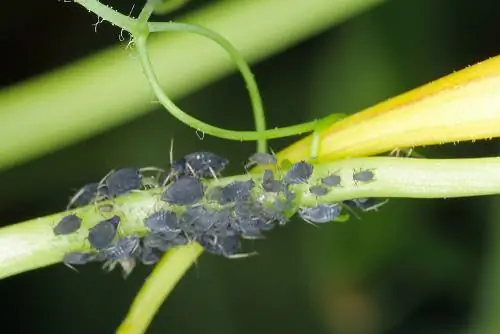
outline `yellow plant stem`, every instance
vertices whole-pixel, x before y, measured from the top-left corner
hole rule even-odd
[[[383,102],[326,127],[321,133],[321,144],[318,150],[318,161],[330,161],[341,158],[373,155],[397,148],[411,147],[491,138],[500,136],[500,55],[465,69]],[[279,153],[278,158],[285,157],[292,161],[300,160],[309,153],[312,142],[312,136],[308,136]]]

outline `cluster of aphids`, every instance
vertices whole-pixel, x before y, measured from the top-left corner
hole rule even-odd
[[[198,152],[187,155],[171,164],[169,173],[154,167],[138,169],[126,168],[111,171],[99,182],[85,185],[70,200],[67,210],[94,204],[102,212],[112,212],[113,206],[110,202],[117,197],[133,192],[155,188],[160,190],[158,202],[160,206],[150,211],[143,221],[147,234],[120,236],[119,229],[121,218],[117,215],[104,219],[88,230],[87,240],[92,248],[91,252],[72,252],[65,255],[63,261],[67,266],[80,265],[95,261],[104,262],[104,269],[111,270],[119,263],[127,276],[138,261],[147,264],[155,264],[164,252],[173,247],[196,241],[208,252],[230,258],[241,258],[257,253],[241,253],[241,239],[263,239],[263,233],[287,222],[296,211],[304,221],[312,223],[324,223],[332,221],[340,216],[343,208],[350,206],[366,211],[380,206],[372,199],[356,199],[340,203],[318,204],[312,207],[298,206],[295,186],[307,184],[310,193],[318,197],[328,194],[333,188],[341,186],[341,176],[332,173],[313,185],[308,185],[314,166],[304,161],[293,164],[284,172],[276,173],[267,168],[260,177],[250,176],[221,185],[208,185],[210,179],[217,179],[230,161],[211,152]],[[77,232],[81,225],[81,218],[73,213],[64,217],[53,229],[55,235],[66,235]],[[275,156],[264,153],[257,153],[251,156],[245,169],[255,165],[277,166]],[[353,181],[358,182],[370,182],[375,178],[372,170],[362,170],[353,173]],[[146,177],[147,172],[156,172],[154,177]]]

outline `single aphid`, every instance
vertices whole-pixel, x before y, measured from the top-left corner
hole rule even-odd
[[[313,166],[305,161],[300,161],[300,162],[293,164],[291,168],[287,172],[282,182],[286,185],[306,183],[312,175],[313,171]]]
[[[166,202],[171,204],[184,205],[190,205],[195,203],[202,199],[204,194],[204,187],[200,180],[196,178],[188,176],[183,176],[185,177],[181,177],[171,184],[168,187],[164,193],[162,194],[161,199]]]
[[[76,194],[72,196],[66,208],[67,210],[75,208],[82,207],[88,205],[93,201],[96,196],[98,187],[98,183],[91,183],[84,186],[76,192]]]
[[[182,230],[189,233],[198,233],[205,232],[212,228],[221,218],[216,210],[213,210],[200,205],[200,206],[187,207],[180,219],[180,225]]]
[[[232,203],[236,201],[240,201],[247,200],[250,196],[255,183],[253,180],[249,180],[245,181],[234,181],[228,184],[222,188],[219,204],[223,205],[225,204]]]
[[[123,168],[109,172],[100,182],[98,188],[100,191],[103,187],[106,191],[107,198],[112,198],[126,194],[136,190],[143,189],[144,186],[143,181],[143,172],[150,171],[163,172],[163,170],[157,167],[135,168],[128,167],[130,168]],[[152,179],[148,177],[147,181],[149,186]]]
[[[102,185],[106,187],[109,197],[113,198],[131,192],[131,191],[141,189],[142,185],[141,178],[141,174],[138,168],[123,168],[110,172],[104,179]]]
[[[317,185],[309,187],[309,192],[314,195],[319,196],[323,196],[327,194],[329,190],[325,187],[320,185]]]
[[[239,232],[243,238],[248,239],[263,239],[264,237],[261,231],[267,230],[267,224],[265,220],[261,217],[253,217],[251,218],[236,218],[231,221],[231,227],[235,230]]]
[[[62,218],[60,222],[53,228],[53,231],[55,235],[65,235],[73,233],[79,230],[81,226],[81,223],[82,219],[73,213]]]
[[[267,192],[276,193],[282,190],[282,186],[281,182],[280,182],[274,178],[274,174],[271,170],[267,169],[264,172],[262,180],[262,188]]]
[[[172,242],[169,240],[164,238],[161,234],[155,233],[150,233],[143,238],[143,244],[145,248],[152,248],[157,249],[163,252],[164,252],[173,247]]]
[[[277,161],[275,156],[272,154],[267,153],[263,152],[256,152],[249,157],[248,162],[244,167],[247,169],[253,166],[258,165],[277,165]]]
[[[140,245],[140,238],[137,236],[126,236],[119,239],[116,244],[110,247],[105,248],[101,252],[106,258],[108,260],[120,261],[134,256],[139,249]]]
[[[317,223],[326,223],[332,221],[340,215],[342,210],[342,206],[338,203],[334,203],[332,204],[319,204],[314,207],[308,208],[299,208],[299,216],[303,219],[308,222]]]
[[[71,252],[66,254],[65,254],[62,260],[63,263],[68,267],[73,270],[78,271],[72,266],[75,265],[83,265],[93,261],[96,259],[96,254],[92,253],[75,252]]]
[[[181,231],[179,227],[179,220],[175,212],[170,211],[161,209],[163,210],[155,212],[145,219],[144,222],[145,226],[149,228],[153,232],[160,232],[175,233],[174,237]]]
[[[369,169],[367,169],[365,170],[354,171],[353,174],[353,181],[356,183],[361,182],[365,183],[374,181],[375,177],[373,170]]]
[[[170,174],[176,176],[187,175],[196,177],[207,178],[211,177],[216,178],[225,168],[229,164],[229,160],[223,157],[217,155],[211,152],[195,152],[186,155],[182,158],[173,162],[172,161]]]
[[[331,175],[325,177],[321,179],[322,184],[332,187],[339,187],[341,184],[341,178],[340,176],[335,174],[331,174]]]
[[[160,260],[162,253],[162,252],[156,249],[148,247],[142,247],[139,256],[138,256],[141,262],[146,265],[151,265],[156,263]]]
[[[91,246],[97,249],[103,249],[109,247],[113,241],[117,233],[117,228],[120,222],[120,217],[115,216],[97,223],[95,226],[89,229],[88,239]]]
[[[207,251],[211,253],[216,255],[220,255],[230,259],[242,258],[258,254],[256,253],[238,253],[241,247],[241,242],[239,236],[232,236],[223,238],[212,235],[202,235],[195,240]]]

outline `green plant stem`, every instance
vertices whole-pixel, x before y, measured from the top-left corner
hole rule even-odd
[[[344,160],[326,164],[315,165],[315,172],[309,183],[318,183],[320,178],[334,172],[342,176],[342,186],[334,189],[327,195],[319,198],[308,193],[308,184],[294,187],[298,195],[298,205],[310,206],[320,202],[335,202],[358,197],[400,197],[423,198],[445,198],[496,194],[500,193],[500,158],[462,159],[438,159],[434,160],[401,158],[373,157]],[[85,240],[88,229],[103,218],[93,207],[75,210],[84,220],[82,228],[78,233],[69,237],[55,237],[52,233],[52,227],[69,212],[63,212],[6,227],[0,229],[0,278],[31,270],[59,262],[66,252],[74,250],[85,250],[90,247]],[[158,208],[160,189],[155,189],[115,199],[116,214],[122,215],[122,235],[134,233],[141,235],[147,232],[142,222],[145,217]],[[355,184],[352,180],[352,172],[359,169],[374,169],[376,181],[365,184]],[[247,180],[249,175],[240,175],[212,181],[213,185],[223,185],[234,180]],[[250,174],[254,178],[259,178],[260,174]]]
[[[168,252],[156,266],[153,272],[144,283],[139,293],[136,297],[124,321],[120,326],[116,333],[119,334],[129,334],[144,333],[155,315],[165,299],[185,273],[203,251],[203,248],[199,245],[195,243],[186,246],[173,249]]]
[[[104,20],[110,22],[124,30],[131,32],[135,31],[137,24],[136,20],[126,15],[120,13],[114,10],[110,7],[103,4],[96,0],[75,0],[73,1],[83,6],[88,10],[96,14]]]
[[[4,169],[27,161],[105,131],[142,115],[155,107],[151,102],[151,90],[138,65],[123,44],[58,70],[0,91],[0,168]],[[288,0],[255,0],[251,1],[220,1],[183,19],[208,27],[226,37],[251,63],[266,58],[378,4],[384,0],[343,0],[335,1],[313,0],[296,0],[291,7]],[[172,99],[178,99],[231,73],[234,69],[220,51],[204,43],[197,36],[165,33],[152,36],[148,42],[149,59],[155,64],[156,75],[161,78],[168,78],[162,85]],[[95,12],[104,19],[116,21],[114,12],[95,1],[78,1]],[[131,26],[133,20],[124,16],[120,27],[133,30]]]

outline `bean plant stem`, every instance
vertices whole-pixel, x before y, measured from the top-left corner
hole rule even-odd
[[[343,160],[331,163],[315,165],[315,171],[308,184],[298,185],[295,189],[300,195],[298,205],[309,206],[319,202],[336,202],[352,198],[366,197],[444,198],[500,194],[500,158],[460,159],[420,159],[376,157]],[[86,238],[88,229],[104,218],[93,206],[71,211],[83,217],[83,226],[77,234],[66,237],[53,235],[52,227],[69,212],[64,212],[5,227],[0,229],[0,278],[50,265],[61,261],[64,253],[75,250],[84,251],[89,248]],[[121,233],[125,235],[134,233],[139,235],[147,233],[142,221],[158,202],[161,189],[148,190],[115,199],[116,212],[108,215],[119,214],[122,218]],[[320,198],[308,193],[309,184],[318,183],[320,178],[330,174],[335,172],[342,177],[342,186],[334,189],[327,195]],[[352,172],[362,169],[373,169],[376,180],[365,184],[352,182]],[[248,179],[248,174],[218,179],[211,184],[225,184],[231,181]],[[257,180],[262,174],[249,174]]]

